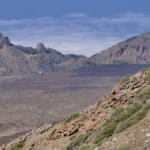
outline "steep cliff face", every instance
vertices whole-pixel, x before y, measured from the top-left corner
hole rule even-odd
[[[56,124],[52,125],[46,125],[27,134],[21,137],[6,145],[2,146],[3,150],[13,150],[16,148],[26,150],[32,149],[33,150],[56,150],[54,149],[63,150],[97,150],[101,149],[106,150],[119,150],[123,149],[134,150],[148,150],[150,145],[150,69],[143,69],[143,70],[132,76],[125,77],[113,88],[111,92],[104,96],[98,103],[79,113],[75,113],[62,121]]]
[[[133,37],[127,40],[117,44],[112,47],[97,54],[91,57],[90,60],[92,63],[99,64],[119,64],[123,63],[134,64],[146,64],[150,63],[150,33],[147,33],[142,35],[134,37]]]

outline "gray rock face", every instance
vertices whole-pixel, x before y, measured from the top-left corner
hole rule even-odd
[[[68,70],[66,71],[74,70],[88,66],[92,65],[111,64],[150,64],[150,33],[149,33],[138,36],[134,37],[133,37],[127,40],[117,44],[112,47],[97,54],[89,58],[86,57],[81,55],[65,55],[57,51],[57,50],[45,47],[43,43],[38,43],[36,48],[28,47],[18,46],[11,44],[9,38],[4,36],[0,33],[0,75],[17,74],[37,73],[46,72],[51,72],[61,70]]]
[[[71,70],[78,67],[80,63],[81,65],[83,56],[77,55],[65,55],[59,52],[54,49],[48,48],[45,47],[43,43],[38,43],[36,48],[19,46],[13,45],[11,44],[9,39],[1,34],[0,35],[0,75],[19,74],[42,73],[40,72],[51,72],[61,70]]]
[[[102,51],[102,52],[95,55],[90,58],[90,62],[96,64],[122,64],[126,63],[131,64],[150,64],[150,33],[147,33],[142,35],[134,37],[133,37],[127,40],[117,44],[110,48],[106,50]]]
[[[11,45],[9,38],[2,35],[4,34],[0,33],[0,48],[3,48]]]
[[[38,52],[42,52],[45,51],[46,48],[43,43],[38,43],[36,48]]]

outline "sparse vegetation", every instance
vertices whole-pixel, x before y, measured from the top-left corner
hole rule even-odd
[[[128,75],[126,76],[124,76],[120,81],[121,85],[122,84],[126,83],[129,79],[130,76]]]
[[[149,99],[150,97],[150,87],[148,87],[144,88],[140,93],[139,91],[138,97],[141,99],[146,100],[144,99]]]
[[[101,144],[101,143],[104,139],[109,137],[113,135],[115,132],[119,132],[133,125],[139,121],[140,120],[144,118],[147,113],[147,112],[150,108],[149,104],[138,103],[136,102],[127,107],[123,109],[116,110],[116,111],[112,116],[104,125],[100,130],[95,140],[96,145],[97,144]]]
[[[98,142],[100,144],[102,141],[104,139],[112,135],[113,135],[114,132],[117,126],[117,123],[113,121],[111,122],[106,125],[101,129],[100,134],[99,133],[95,140],[96,145]]]
[[[150,83],[150,75],[147,75],[144,80],[149,83]]]
[[[22,150],[23,146],[23,143],[18,143],[14,145],[12,149],[13,150]]]
[[[145,104],[143,108],[139,111],[133,115],[132,115],[127,119],[119,124],[117,131],[118,132],[120,132],[125,129],[133,125],[138,122],[138,121],[143,119],[146,115],[148,110],[150,109],[150,105],[149,104]]]
[[[143,67],[142,72],[150,71],[150,68],[144,68]]]
[[[85,141],[89,136],[89,134],[83,134],[79,136],[75,139],[75,140],[71,142],[67,148],[67,150],[73,150],[77,147],[81,145],[81,144],[85,142]]]
[[[129,146],[126,144],[122,144],[116,149],[119,150],[130,150]]]
[[[68,123],[75,119],[80,117],[82,115],[79,113],[75,113],[73,114],[69,117],[65,119],[65,123]]]
[[[95,146],[91,145],[85,145],[87,146],[83,146],[79,149],[82,150],[94,150],[95,148]]]
[[[129,106],[122,111],[121,113],[121,110],[119,114],[118,112],[115,117],[114,115],[112,118],[112,120],[119,123],[120,122],[127,119],[129,117],[135,113],[142,108],[142,104],[140,103],[136,103],[132,104],[131,106]]]

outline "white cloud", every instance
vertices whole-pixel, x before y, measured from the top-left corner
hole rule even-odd
[[[0,20],[0,31],[4,33],[10,37],[12,42],[16,44],[35,47],[38,42],[43,42],[49,47],[55,48],[59,50],[64,53],[75,53],[80,54],[91,55],[102,50],[111,46],[124,39],[133,35],[142,33],[150,31],[150,16],[142,14],[133,13],[129,13],[112,17],[92,17],[85,14],[79,13],[72,13],[65,16],[60,17],[56,18],[50,17],[37,18],[33,19],[7,20]]]
[[[80,18],[85,17],[86,17],[88,16],[84,13],[79,13],[73,12],[75,13],[71,13],[64,16],[64,17],[73,18],[77,18],[82,17]]]

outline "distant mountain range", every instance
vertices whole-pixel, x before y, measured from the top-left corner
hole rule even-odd
[[[35,73],[52,72],[60,70],[72,70],[80,68],[84,66],[94,65],[109,64],[150,64],[150,33],[142,34],[143,35],[133,37],[127,40],[117,44],[108,49],[103,51],[88,58],[82,55],[73,55],[75,54],[65,55],[63,54],[54,49],[48,48],[45,47],[43,43],[39,43],[36,48],[19,46],[11,43],[8,37],[2,36],[4,35],[0,33],[0,75],[19,74],[31,73]]]
[[[100,64],[150,64],[150,33],[145,33],[147,34],[144,34],[137,36],[131,38],[117,44],[108,49],[101,52],[95,55],[90,58],[91,63]]]
[[[67,70],[75,68],[76,66],[79,67],[82,63],[88,59],[84,56],[80,55],[75,55],[71,54],[69,55],[65,55],[59,52],[54,49],[48,48],[45,47],[43,43],[39,43],[35,49],[31,47],[26,47],[15,45],[11,43],[8,37],[4,37],[1,33],[0,36],[0,74],[2,75],[9,74],[13,74],[32,73],[37,73],[50,72],[60,70]]]

